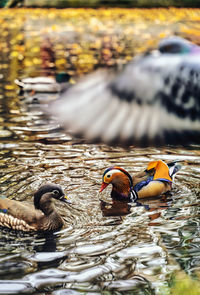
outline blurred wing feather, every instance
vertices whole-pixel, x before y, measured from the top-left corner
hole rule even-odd
[[[116,143],[130,145],[135,144],[140,146],[147,145],[177,144],[200,143],[200,56],[187,56],[163,54],[159,55],[148,54],[150,55],[137,57],[120,73],[103,70],[98,71],[89,75],[84,78],[70,89],[66,91],[61,99],[53,103],[50,108],[50,113],[56,116],[59,122],[67,131],[71,130],[75,134],[81,134],[86,138],[90,140],[97,140],[107,143]]]

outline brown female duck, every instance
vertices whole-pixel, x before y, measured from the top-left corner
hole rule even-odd
[[[179,170],[181,166],[174,162],[167,164],[160,160],[150,162],[145,170],[139,173],[135,174],[132,178],[128,172],[122,168],[116,166],[106,169],[103,175],[103,180],[100,191],[101,192],[110,184],[112,184],[112,188],[111,197],[113,200],[129,202],[134,201],[145,198],[152,197],[156,197],[161,195],[171,190],[172,186],[173,178],[174,174]]]
[[[64,192],[60,185],[47,183],[49,184],[42,185],[35,193],[34,196],[34,206],[24,202],[20,202],[15,200],[11,200],[7,198],[0,198],[0,226],[11,228],[16,230],[29,231],[51,231],[59,229],[63,226],[63,221],[61,217],[58,213],[55,208],[53,199],[59,200],[63,202],[67,202],[67,198],[64,194]]]

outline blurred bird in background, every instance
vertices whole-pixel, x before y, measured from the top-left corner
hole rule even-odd
[[[168,144],[183,145],[194,143],[200,143],[200,47],[180,37],[171,37],[161,41],[157,49],[134,58],[121,72],[107,69],[99,70],[86,76],[64,93],[60,99],[51,104],[48,111],[51,115],[55,116],[57,120],[67,132],[71,131],[74,135],[83,137],[88,141],[112,144],[144,146],[160,146]]]

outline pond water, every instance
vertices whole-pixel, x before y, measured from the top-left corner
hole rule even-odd
[[[160,294],[160,290],[169,284],[172,273],[186,273],[194,277],[198,276],[200,269],[199,255],[200,227],[199,219],[200,177],[200,146],[153,148],[125,148],[90,144],[62,133],[54,121],[41,112],[40,105],[33,104],[29,93],[21,97],[13,79],[57,72],[65,70],[75,78],[100,66],[119,66],[127,61],[136,53],[156,45],[161,37],[176,33],[198,42],[198,36],[200,14],[199,10],[116,10],[21,10],[0,10],[0,120],[1,124],[0,137],[0,146],[1,194],[13,199],[22,201],[27,200],[32,201],[32,195],[39,185],[45,182],[60,183],[71,200],[71,204],[56,204],[66,223],[62,230],[50,235],[16,232],[0,228],[0,294],[9,294]],[[104,170],[108,167],[117,164],[133,174],[146,167],[149,160],[181,160],[182,168],[176,177],[171,194],[159,199],[146,200],[139,205],[133,204],[129,207],[121,208],[128,215],[109,216],[108,211],[100,209],[100,198],[109,202],[109,187],[104,193],[98,194]],[[55,95],[47,94],[45,100],[55,99]],[[43,56],[46,51],[50,52],[47,58]]]

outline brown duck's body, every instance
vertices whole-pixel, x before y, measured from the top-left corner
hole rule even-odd
[[[113,188],[112,189],[111,196],[113,200],[123,201],[128,202],[150,197],[157,197],[171,190],[172,186],[173,178],[174,174],[180,169],[180,166],[175,163],[171,163],[167,164],[160,160],[150,162],[145,170],[136,174],[132,178],[127,171],[120,167],[116,166],[106,169],[103,175],[103,181],[100,193],[107,185],[112,184]]]
[[[34,200],[35,206],[32,205],[25,202],[20,202],[15,200],[11,200],[7,198],[0,199],[0,226],[11,228],[16,230],[29,231],[52,231],[61,228],[63,225],[63,221],[61,217],[56,210],[54,205],[53,198],[66,202],[66,197],[64,197],[64,193],[61,187],[57,185],[53,184],[46,184],[48,185],[41,186],[34,196]]]

